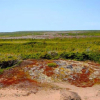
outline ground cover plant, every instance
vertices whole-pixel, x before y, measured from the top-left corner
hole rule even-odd
[[[100,36],[100,30],[74,30],[72,31],[26,31],[12,32],[0,32],[0,37],[16,37],[23,36],[27,36],[32,35],[30,36],[39,35],[55,35],[68,36]]]
[[[65,37],[45,39],[0,39],[0,88],[11,86],[11,87],[16,86],[14,87],[25,89],[25,88],[30,89],[30,88],[36,92],[33,93],[37,93],[38,90],[39,92],[39,88],[49,88],[49,87],[56,90],[59,89],[63,89],[60,87],[56,87],[53,85],[57,82],[62,84],[62,82],[65,83],[69,83],[78,87],[84,88],[89,87],[100,84],[100,64],[97,64],[100,63],[100,38],[99,36],[89,37],[91,36],[81,37],[74,36],[76,37],[69,37],[65,38]],[[85,61],[87,60],[92,60],[90,61]],[[94,63],[97,62],[99,62],[98,63]],[[77,60],[79,61],[74,61]],[[28,94],[30,93],[29,91]]]
[[[64,33],[62,32],[57,34],[59,34],[65,36],[65,35],[70,36],[100,36],[100,31],[98,30],[90,30],[92,31],[88,30],[82,30],[84,31],[80,30],[81,31],[77,30],[79,31],[68,31]]]
[[[66,59],[85,60],[90,60],[98,62],[100,62],[100,38],[98,37],[88,37],[84,38],[63,38],[45,39],[13,39],[0,39],[0,61],[7,61],[12,60],[33,59],[57,59],[61,58]]]
[[[48,66],[51,67],[56,67],[58,65],[55,63],[48,63]]]
[[[19,32],[0,32],[0,37],[14,37],[21,36],[34,35],[42,35],[44,33],[40,31],[41,32],[31,31],[21,31]]]

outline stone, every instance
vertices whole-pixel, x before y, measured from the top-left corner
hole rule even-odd
[[[72,69],[74,67],[71,65],[67,65],[66,68]]]
[[[95,71],[94,74],[95,75],[97,76],[100,75],[99,71]]]
[[[94,71],[93,73],[89,75],[89,79],[91,80],[95,78],[100,78],[100,74],[99,71]]]
[[[73,92],[65,90],[60,90],[60,95],[61,93],[60,98],[60,100],[82,100],[80,96],[75,92]]]
[[[59,74],[59,68],[55,68],[54,71],[55,74]]]
[[[96,95],[96,96],[100,97],[100,90],[99,90]]]
[[[66,61],[60,60],[59,66],[66,66]]]
[[[67,81],[69,79],[67,78],[63,78],[64,81]]]
[[[43,83],[44,82],[51,82],[54,81],[50,78],[52,77],[49,77],[46,75],[42,73],[41,72],[38,76],[37,81],[38,79],[38,81]]]
[[[76,66],[78,67],[74,67],[73,70],[75,73],[82,73],[82,69],[84,69],[80,66]]]
[[[58,65],[60,65],[60,61],[53,61]]]
[[[85,74],[88,74],[89,72],[89,68],[87,69],[86,70]]]

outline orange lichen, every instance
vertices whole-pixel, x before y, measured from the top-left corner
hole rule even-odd
[[[94,69],[93,68],[96,67],[94,68],[99,68],[96,66],[100,66],[100,64],[96,64],[96,63],[89,62],[87,66],[83,66],[85,67],[81,70],[81,73],[77,73],[75,72],[69,76],[72,76],[70,79],[67,75],[66,78],[68,77],[68,81],[72,84],[79,87],[90,87],[94,85],[95,84],[100,84],[100,79],[97,77],[93,79],[89,79],[89,77],[94,71]],[[22,67],[18,67],[7,70],[6,69],[2,75],[0,75],[0,80],[1,78],[0,83],[1,83],[5,86],[8,86],[13,84],[17,84],[21,82],[27,81],[33,83],[33,85],[36,84],[38,84],[38,82],[31,79],[25,71],[24,73],[24,66]],[[30,70],[32,67],[37,66],[39,71],[41,69],[45,70],[43,71],[43,75],[44,74],[50,77],[51,77],[55,74],[54,72],[54,68],[52,67],[48,67],[47,65],[48,63],[52,63],[54,61],[50,60],[51,61],[47,60],[29,60],[33,62],[32,63],[26,66],[25,67],[29,68],[26,70]],[[72,67],[73,66],[74,67],[75,66],[79,66],[75,61],[75,65],[73,61]],[[92,69],[92,67],[90,68],[88,67],[89,65],[92,66],[94,66]],[[57,66],[58,68],[58,65]]]
[[[38,83],[39,82],[29,79],[19,79],[11,78],[7,78],[9,79],[5,79],[0,82],[1,83],[5,86],[7,86],[20,83],[21,82],[27,81],[33,83],[33,85],[37,85]]]
[[[87,68],[86,66],[83,70],[82,68],[82,73],[75,73],[77,74],[73,75],[74,77],[73,78],[75,79],[69,79],[69,81],[70,83],[79,87],[90,87],[94,85],[95,84],[94,81],[93,81],[89,79],[90,71],[86,72]],[[78,77],[75,77],[76,76]]]

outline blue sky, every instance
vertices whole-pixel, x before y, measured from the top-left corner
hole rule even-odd
[[[0,0],[0,32],[4,32],[21,31],[34,31],[39,30],[37,31],[44,30],[66,30],[100,30],[100,0]]]

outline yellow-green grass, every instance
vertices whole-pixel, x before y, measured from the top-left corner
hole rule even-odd
[[[98,37],[88,37],[86,38],[65,38],[61,39],[57,38],[53,39],[21,39],[23,40],[19,39],[15,40],[16,39],[6,40],[0,40],[0,61],[4,61],[16,59],[30,59],[28,58],[37,59],[57,59],[62,58],[69,59],[86,60],[92,60],[100,62],[100,57],[99,59],[100,51],[100,38]]]
[[[45,35],[50,34],[54,34],[52,35],[56,34],[57,36],[57,34],[62,35],[74,36],[78,36],[76,35],[81,36],[100,36],[100,30],[74,30],[72,31],[26,31],[12,32],[0,32],[0,37],[16,37],[21,36],[25,36],[29,35],[27,36],[32,35],[40,35],[47,34]]]

